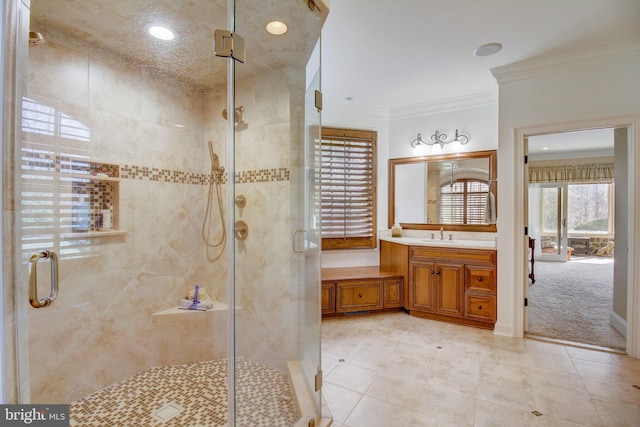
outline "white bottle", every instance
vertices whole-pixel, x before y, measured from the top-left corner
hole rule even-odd
[[[402,228],[400,224],[397,223],[393,225],[391,230],[392,232],[391,237],[401,237],[402,233]]]
[[[84,197],[80,197],[78,203],[75,203],[72,208],[72,231],[77,232],[84,232],[89,231],[90,225],[90,202],[85,199]]]
[[[106,209],[101,211],[102,219],[102,226],[100,227],[100,231],[108,231],[112,229],[112,218],[111,211],[110,209]]]

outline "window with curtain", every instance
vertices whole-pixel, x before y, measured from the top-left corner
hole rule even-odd
[[[567,225],[569,233],[578,234],[607,234],[612,235],[614,231],[614,193],[613,189],[614,171],[614,162],[599,162],[597,163],[562,164],[535,166],[529,166],[529,183],[534,184],[556,183],[567,185]],[[554,230],[557,226],[552,219],[557,209],[557,201],[551,195],[546,199],[541,200],[543,231]]]
[[[376,131],[331,128],[322,127],[320,150],[321,166],[320,170],[321,188],[321,224],[323,249],[355,249],[376,247],[376,223],[375,214],[376,204],[375,171]]]
[[[486,203],[489,187],[486,181],[463,179],[459,179],[452,184],[445,184],[441,186],[440,203],[440,212],[441,222],[447,224],[482,224],[485,220],[485,213]]]

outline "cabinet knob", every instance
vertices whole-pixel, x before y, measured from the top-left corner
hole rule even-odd
[[[440,271],[439,270],[434,273],[438,275],[440,274]]]
[[[484,281],[483,280],[483,278],[482,277],[478,277],[477,281],[478,280],[480,282]]]
[[[364,294],[360,293],[357,295],[361,298],[364,296],[362,295]]]
[[[480,310],[482,310],[482,305],[479,305],[478,308]]]

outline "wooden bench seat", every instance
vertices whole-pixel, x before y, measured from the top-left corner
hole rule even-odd
[[[322,285],[322,313],[323,317],[340,315],[366,313],[377,311],[402,310],[404,276],[399,272],[381,270],[379,266],[366,266],[364,267],[324,268],[321,273]]]

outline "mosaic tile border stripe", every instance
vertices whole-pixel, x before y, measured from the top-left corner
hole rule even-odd
[[[141,180],[181,184],[202,185],[208,185],[211,179],[211,174],[188,172],[144,166],[130,165],[121,165],[93,162],[71,157],[49,154],[27,150],[23,150],[23,167],[29,170],[33,170],[62,173],[68,173],[94,175],[98,173],[102,173],[114,178]],[[277,182],[290,181],[290,170],[286,168],[271,168],[236,172],[236,184]],[[225,185],[228,181],[228,173],[217,174],[214,179]]]
[[[154,168],[124,165],[120,169],[120,178],[125,179],[132,179],[185,184],[204,185],[208,185],[211,178],[209,174],[202,174],[185,172]],[[236,172],[236,184],[277,182],[290,181],[290,170],[287,168],[273,168],[271,169],[264,169]],[[218,179],[221,184],[226,184],[228,181],[228,174],[224,173]]]

